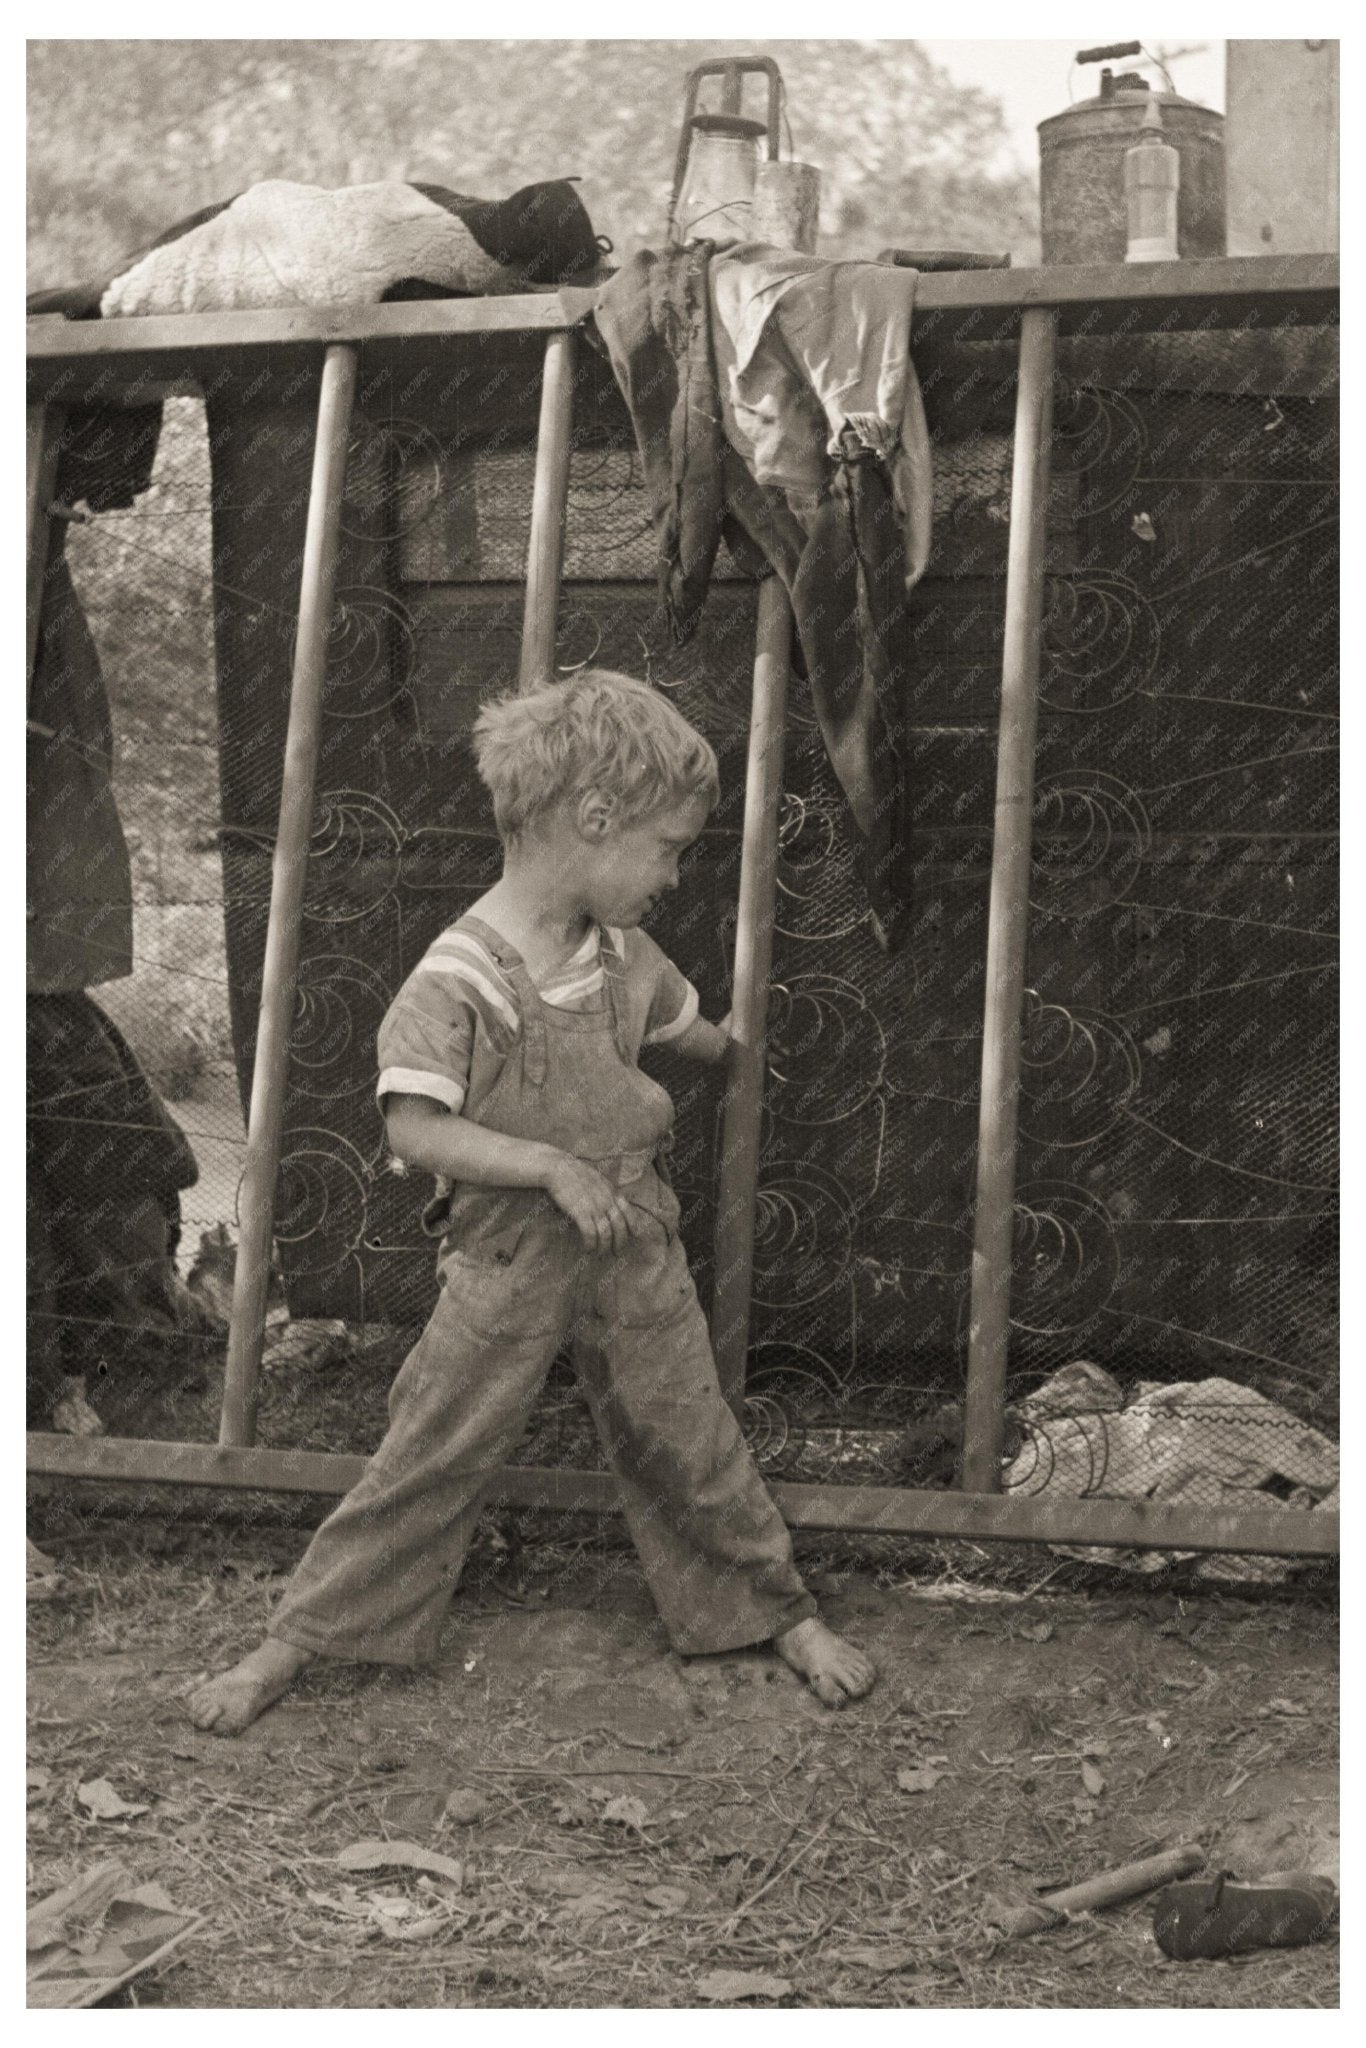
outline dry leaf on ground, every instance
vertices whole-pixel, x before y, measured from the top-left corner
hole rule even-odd
[[[31,1909],[27,1916],[27,2003],[30,2008],[91,2007],[126,1982],[163,1960],[180,1941],[203,1925],[201,1915],[179,1911],[163,1888],[153,1882],[141,1886],[117,1864],[105,1863],[85,1872]]]
[[[1088,1761],[1083,1761],[1081,1767],[1081,1777],[1086,1793],[1093,1798],[1099,1798],[1106,1789],[1106,1778],[1096,1766]]]
[[[427,1939],[450,1928],[453,1923],[449,1915],[433,1914],[414,1921],[406,1921],[394,1930],[398,1938],[410,1941]]]
[[[654,1886],[642,1895],[644,1903],[664,1912],[673,1912],[681,1910],[688,1904],[690,1894],[684,1886],[665,1885]]]
[[[647,1819],[647,1811],[644,1804],[638,1797],[623,1795],[611,1798],[603,1808],[600,1818],[605,1823],[620,1825],[638,1832],[643,1832]]]
[[[579,1920],[588,1920],[620,1915],[627,1907],[627,1899],[621,1891],[597,1888],[578,1893],[565,1899],[551,1916],[555,1924],[560,1925]]]
[[[311,1888],[306,1888],[305,1895],[309,1902],[322,1909],[351,1917],[368,1917],[368,1904],[362,1900],[354,1887],[344,1887],[341,1895],[324,1893]]]
[[[65,1582],[55,1562],[26,1538],[26,1598],[31,1601],[52,1599],[65,1592]]]
[[[444,1877],[459,1886],[463,1883],[463,1865],[455,1859],[409,1841],[389,1841],[366,1839],[340,1850],[334,1860],[341,1868],[353,1871],[408,1869],[427,1872]]]
[[[722,1969],[710,1972],[697,1981],[697,1996],[708,2002],[732,2002],[756,1998],[777,1999],[790,1995],[792,1988],[790,1980],[765,1973]]]
[[[898,1948],[884,1948],[852,1947],[828,1953],[828,1959],[834,1963],[888,1974],[919,1965],[925,1960],[918,1951],[903,1946]]]
[[[930,1766],[923,1766],[916,1768],[903,1768],[897,1772],[897,1784],[903,1791],[914,1794],[929,1793],[947,1773]]]
[[[406,1933],[400,1924],[413,1916],[415,1909],[411,1902],[401,1896],[384,1894],[373,1894],[365,1902],[368,1917],[384,1932],[393,1934]]]
[[[150,1811],[146,1804],[135,1804],[124,1801],[107,1778],[100,1778],[79,1783],[76,1794],[78,1802],[94,1819],[109,1820],[137,1817]]]

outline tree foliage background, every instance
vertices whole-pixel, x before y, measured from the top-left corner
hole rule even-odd
[[[687,70],[706,57],[752,51],[756,45],[678,40],[335,41],[32,41],[29,45],[29,289],[97,275],[179,217],[268,177],[332,185],[412,177],[495,198],[537,179],[578,174],[593,223],[623,251],[662,239]],[[829,253],[868,254],[892,242],[1009,249],[1019,262],[1038,256],[1036,183],[1009,152],[1000,105],[987,93],[955,83],[914,41],[825,40],[763,44],[781,65],[787,89],[787,151],[821,167],[823,248]]]

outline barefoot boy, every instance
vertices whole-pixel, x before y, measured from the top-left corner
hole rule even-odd
[[[667,1041],[684,1056],[722,1061],[729,1033],[699,1017],[696,992],[639,926],[718,799],[716,762],[708,743],[649,685],[591,669],[572,680],[486,706],[475,727],[476,754],[506,850],[502,879],[429,947],[381,1025],[379,1098],[394,1156],[438,1181],[425,1225],[440,1241],[438,1306],[391,1388],[389,1430],[362,1478],[315,1535],[256,1651],[192,1695],[194,1721],[228,1735],[244,1729],[317,1656],[414,1664],[432,1659],[490,1473],[517,1444],[555,1354],[571,1338],[580,1382],[617,1479],[629,1528],[674,1648],[689,1655],[769,1642],[832,1708],[870,1689],[874,1666],[822,1624],[796,1570],[789,1536],[719,1388],[706,1325],[676,1230],[680,1211],[664,1166],[674,1110],[666,1092],[638,1068],[640,1045]]]

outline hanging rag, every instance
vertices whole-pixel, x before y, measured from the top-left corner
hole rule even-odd
[[[929,551],[931,470],[928,431],[908,344],[916,274],[865,263],[833,263],[756,243],[725,249],[700,244],[637,254],[600,293],[595,314],[633,420],[658,536],[660,595],[676,641],[686,641],[697,625],[720,536],[748,572],[780,574],[792,600],[803,666],[825,745],[861,838],[863,877],[877,936],[891,950],[898,942],[905,869],[897,633],[905,592],[923,572]]]
[[[714,245],[703,241],[684,248],[637,252],[598,294],[594,316],[633,421],[657,542],[656,573],[661,604],[675,644],[684,644],[697,628],[722,534],[744,569],[754,575],[768,573],[766,553],[756,554],[726,504],[731,482],[743,493],[744,476],[729,478],[712,345],[708,273]],[[799,530],[792,523],[789,544],[799,541]]]
[[[903,534],[906,588],[924,573],[930,545],[932,470],[927,422],[909,347],[917,272],[867,262],[827,260],[761,244],[741,244],[719,253],[710,271],[720,403],[726,436],[757,481],[784,490],[796,507],[813,511],[830,485],[830,460],[838,466],[866,450],[886,472]]]
[[[798,518],[804,537],[795,563],[788,545],[766,547],[789,592],[815,711],[830,760],[861,835],[863,879],[878,938],[890,951],[900,942],[905,870],[904,778],[899,748],[903,687],[896,646],[906,590],[918,580],[928,560],[931,516],[931,462],[927,424],[909,347],[916,273],[867,263],[827,261],[756,243],[724,250],[710,268],[714,341],[723,429],[748,474]]]

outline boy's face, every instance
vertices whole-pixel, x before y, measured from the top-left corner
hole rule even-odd
[[[703,830],[710,808],[704,797],[694,796],[661,807],[628,823],[619,823],[599,812],[588,798],[580,812],[580,830],[591,853],[585,871],[585,907],[598,923],[630,928],[640,924],[661,894],[678,886],[678,860]]]

